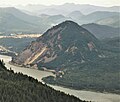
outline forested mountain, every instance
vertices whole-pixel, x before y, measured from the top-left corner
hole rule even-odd
[[[28,15],[24,13],[23,13],[20,11],[14,8],[10,7],[8,8],[0,8],[0,31],[3,32],[8,32],[23,31],[27,31],[25,32],[30,31],[30,28],[33,29],[37,26],[33,23],[28,21],[32,21],[33,18],[34,20],[34,17]],[[36,16],[35,18],[36,19]]]
[[[81,63],[85,61],[94,59],[100,57],[97,55],[101,55],[102,57],[102,54],[100,50],[100,41],[96,38],[88,31],[80,26],[76,23],[72,21],[66,21],[46,31],[43,35],[44,36],[39,37],[36,41],[31,43],[24,51],[17,56],[18,57],[13,58],[13,62],[15,63],[24,65],[36,63],[41,65],[56,68],[59,66],[60,67],[61,65],[64,66],[70,63]]]
[[[13,7],[9,7],[7,8],[0,8],[0,32],[24,32],[31,33],[35,31],[35,32],[39,32],[40,33],[47,29],[48,25],[46,24],[45,23],[45,27],[42,21],[42,18],[36,16],[32,16],[22,12],[19,10]]]
[[[89,31],[97,37],[97,38],[102,39],[107,38],[118,37],[120,33],[120,28],[116,28],[104,25],[94,24],[96,23],[92,23],[88,24],[85,24],[81,26],[83,27]]]
[[[72,20],[76,22],[81,25],[82,24],[92,23],[96,23],[104,25],[108,25],[110,24],[111,26],[118,27],[119,25],[118,21],[119,15],[120,13],[116,12],[101,11],[97,11],[86,15],[83,14],[79,11],[72,11],[65,15],[56,13],[57,14],[51,15],[43,13],[38,16],[33,15],[25,13],[13,7],[9,7],[7,8],[0,8],[0,32],[7,33],[37,33],[42,33],[52,26],[60,23],[66,20]],[[106,20],[109,19],[109,21]]]
[[[39,82],[35,79],[26,75],[24,75],[21,73],[14,73],[11,69],[10,71],[5,68],[7,67],[5,67],[3,62],[0,61],[0,101],[3,102],[84,102],[82,101],[77,98],[73,96],[67,95],[66,94],[62,92],[56,91],[55,90],[51,88],[46,85],[43,85],[43,84]]]

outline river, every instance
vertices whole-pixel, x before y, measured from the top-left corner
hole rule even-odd
[[[107,93],[105,94],[106,93],[93,92],[89,91],[77,90],[66,88],[58,86],[50,85],[49,86],[51,87],[55,89],[55,90],[59,90],[68,94],[73,95],[83,100],[98,102],[120,102],[120,95]],[[5,65],[8,69],[12,68],[11,69],[15,71],[13,72],[22,72],[22,73],[32,77],[39,80],[41,82],[42,82],[42,78],[45,77],[52,75],[54,75],[50,72],[47,72],[34,69],[25,68],[11,65],[10,66],[9,62],[11,59],[11,57],[10,56],[0,55],[0,59],[3,59],[5,63]]]

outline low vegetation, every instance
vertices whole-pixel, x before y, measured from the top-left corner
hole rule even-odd
[[[120,60],[119,56],[120,56],[118,53],[115,57],[111,56],[111,53],[109,53],[111,57],[105,58],[97,59],[93,61],[89,61],[81,64],[72,64],[65,67],[63,71],[65,74],[56,78],[52,77],[43,78],[44,81],[51,84],[65,86],[71,88],[82,90],[89,90],[102,92],[106,92],[120,94],[120,65],[119,60]]]

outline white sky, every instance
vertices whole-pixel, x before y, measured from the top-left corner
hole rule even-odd
[[[58,5],[66,3],[70,3],[83,4],[89,4],[101,6],[120,6],[120,0],[0,0],[0,6],[9,6],[20,5],[35,4],[52,5],[50,4],[53,4]]]

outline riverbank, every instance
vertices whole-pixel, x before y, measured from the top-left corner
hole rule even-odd
[[[11,64],[9,64],[9,61],[11,61],[11,57],[10,56],[0,55],[0,59],[3,59],[6,67],[9,69],[11,68],[15,73],[19,73],[20,72],[24,74],[32,77],[36,79],[38,79],[38,81],[43,82],[42,79],[44,77],[51,76],[55,75],[51,72],[42,71],[30,68],[27,68],[19,66],[15,66]]]
[[[120,95],[115,94],[111,94],[107,93],[108,94],[96,92],[86,91],[77,90],[61,87],[60,86],[48,85],[51,87],[55,89],[55,90],[59,90],[68,94],[73,95],[83,100],[98,102],[119,102],[120,100]],[[39,81],[43,82],[42,79],[44,77],[51,76],[54,74],[51,72],[41,71],[39,70],[26,68],[14,66],[9,64],[9,61],[11,61],[11,57],[10,56],[0,55],[0,59],[3,59],[7,68],[10,69],[10,67],[13,71],[14,69],[14,72],[18,72],[16,73],[20,72],[27,75],[39,80]]]

